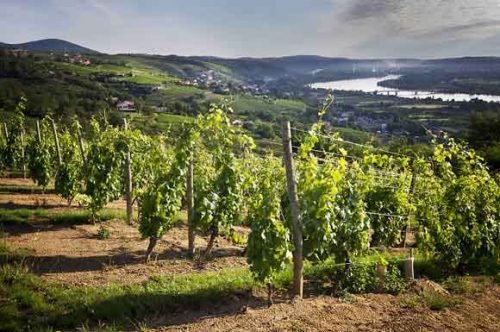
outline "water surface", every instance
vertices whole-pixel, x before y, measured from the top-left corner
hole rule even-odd
[[[424,99],[428,98],[437,99],[441,99],[444,101],[463,101],[468,102],[475,99],[484,100],[482,101],[500,103],[500,96],[496,95],[477,94],[455,93],[440,93],[428,91],[404,90],[379,86],[378,83],[383,81],[397,79],[401,77],[401,75],[388,75],[384,77],[378,77],[355,79],[343,80],[327,82],[321,82],[310,84],[310,87],[316,89],[326,89],[348,91],[361,91],[367,93],[375,93],[385,95],[395,95],[402,98],[409,98]]]

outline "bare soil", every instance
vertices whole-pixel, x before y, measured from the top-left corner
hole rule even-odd
[[[305,299],[299,302],[284,302],[276,304],[269,308],[262,305],[254,307],[236,303],[229,307],[216,307],[200,312],[184,312],[173,317],[160,317],[155,321],[147,323],[159,326],[156,331],[500,331],[500,286],[493,285],[480,294],[461,296],[456,296],[462,304],[440,311],[433,311],[427,308],[403,308],[401,301],[402,297],[385,294],[368,294],[353,297],[349,302],[327,296],[318,296]]]
[[[227,267],[246,266],[246,261],[243,255],[243,247],[234,245],[222,238],[218,238],[210,260],[202,262],[194,262],[187,257],[187,226],[181,222],[172,229],[157,244],[152,261],[146,264],[144,260],[148,239],[142,239],[136,225],[128,225],[122,220],[111,220],[103,223],[110,231],[110,238],[103,240],[96,238],[100,225],[85,224],[79,225],[54,224],[44,221],[31,223],[27,225],[6,225],[3,230],[7,235],[5,240],[11,249],[28,249],[27,263],[35,273],[39,274],[42,278],[70,285],[101,285],[113,282],[128,283],[144,281],[154,274],[171,274],[201,271],[215,271]],[[42,207],[54,211],[75,210],[79,207],[68,207],[65,201],[52,194],[22,194],[10,193],[0,193],[0,207],[9,208],[31,208]],[[32,180],[16,179],[0,179],[0,185],[33,185]],[[197,236],[195,244],[198,249],[205,249],[208,237]],[[108,208],[126,208],[123,200],[111,203]]]
[[[28,225],[6,228],[5,231],[10,234],[7,238],[8,245],[12,248],[28,248],[32,253],[26,261],[33,271],[45,279],[73,285],[103,285],[111,282],[130,283],[144,281],[154,274],[174,274],[198,271],[217,270],[227,267],[246,265],[242,247],[232,245],[223,239],[219,239],[210,260],[203,264],[194,262],[187,257],[187,228],[184,224],[176,226],[156,245],[153,261],[146,264],[144,260],[148,240],[142,240],[136,227],[127,225],[122,220],[113,220],[106,223],[111,235],[109,239],[101,240],[96,237],[99,225],[61,225],[39,224],[34,226]],[[196,240],[196,246],[203,249],[206,245],[206,239],[198,236]]]

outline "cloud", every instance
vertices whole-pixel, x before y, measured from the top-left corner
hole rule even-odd
[[[236,56],[274,56],[296,54],[317,54],[329,56],[370,57],[428,57],[457,56],[466,54],[489,55],[499,55],[500,25],[500,0],[272,0],[237,1],[231,0],[167,0],[0,0],[0,41],[13,43],[49,37],[66,39],[105,52],[134,52],[168,54]]]
[[[332,0],[334,10],[321,17],[321,32],[325,39],[329,34],[335,42],[336,48],[349,55],[360,53],[370,54],[374,56],[421,56],[452,55],[447,43],[452,40],[465,45],[471,45],[480,46],[475,50],[484,53],[489,53],[498,49],[492,45],[481,45],[481,41],[500,35],[500,2],[496,0],[418,0]]]
[[[399,11],[401,7],[401,2],[397,0],[381,0],[359,1],[354,0],[347,8],[346,14],[344,18],[346,22],[347,21],[354,21],[362,19],[366,19],[372,17],[383,17],[389,13],[391,14]]]

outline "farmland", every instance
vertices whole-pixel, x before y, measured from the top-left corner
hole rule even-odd
[[[259,329],[325,328],[329,317],[335,319],[349,312],[360,315],[356,319],[337,321],[332,329],[381,328],[412,330],[411,318],[418,314],[431,330],[443,328],[440,318],[449,317],[447,328],[460,329],[493,328],[498,326],[498,222],[499,178],[488,171],[478,156],[465,145],[445,137],[437,139],[430,155],[412,156],[363,143],[346,141],[319,121],[308,130],[292,127],[283,131],[284,142],[267,140],[274,148],[256,147],[253,139],[241,127],[231,124],[227,106],[215,107],[195,118],[158,113],[131,116],[122,126],[112,126],[104,115],[92,119],[88,125],[58,123],[48,116],[31,127],[24,114],[26,100],[20,100],[10,121],[5,123],[1,144],[2,178],[0,182],[0,222],[2,226],[1,271],[2,329],[19,330],[53,327],[63,329],[160,329],[164,328],[237,329],[252,325]],[[152,121],[163,125],[151,135],[139,128]],[[269,321],[272,315],[292,315],[289,320]],[[465,316],[485,312],[481,319],[466,321]],[[320,120],[329,110],[330,98],[319,112]],[[414,275],[408,274],[409,255],[413,255]],[[318,312],[318,320],[309,317],[312,307]],[[300,108],[301,104],[277,101],[288,106]],[[356,132],[343,133],[358,136]]]
[[[180,1],[94,0],[36,1],[0,0],[0,332],[119,331],[239,331],[243,332],[390,331],[500,331],[500,9],[499,0],[461,1],[328,0],[324,1]]]
[[[29,318],[35,325],[41,318],[59,320],[65,317],[67,326],[90,328],[92,320],[100,316],[99,330],[121,330],[123,326],[153,330],[181,330],[187,328],[194,330],[243,330],[251,326],[257,330],[280,329],[356,330],[362,326],[367,330],[379,330],[383,328],[405,331],[424,326],[430,330],[452,329],[456,330],[497,329],[500,290],[491,278],[464,277],[447,280],[451,294],[440,299],[444,304],[442,309],[431,309],[439,299],[432,300],[416,290],[408,290],[399,295],[373,293],[334,297],[325,294],[320,289],[308,291],[308,297],[299,303],[289,303],[285,286],[280,292],[271,308],[267,308],[265,291],[253,282],[243,255],[243,247],[232,244],[223,239],[219,241],[213,259],[203,265],[196,264],[187,257],[186,214],[180,213],[178,225],[159,244],[158,255],[150,264],[144,264],[142,259],[147,241],[141,239],[135,226],[128,226],[125,221],[125,205],[123,201],[112,204],[113,211],[121,211],[107,221],[111,236],[104,241],[97,238],[98,225],[89,224],[86,218],[74,218],[75,215],[85,215],[79,207],[68,208],[65,202],[53,194],[43,194],[38,190],[27,199],[17,192],[32,192],[36,185],[29,180],[16,179],[17,190],[12,189],[13,179],[3,178],[0,184],[0,204],[12,209],[12,204],[19,205],[13,212],[25,215],[16,220],[2,220],[3,245],[9,247],[9,254],[3,246],[1,259],[11,261],[10,265],[3,265],[1,270],[2,294],[23,304],[27,311],[13,312],[8,302],[2,302],[2,328],[12,328]],[[68,306],[79,312],[77,316],[67,317]],[[72,216],[63,222],[46,216]],[[207,238],[197,237],[197,246],[204,246]],[[129,323],[125,317],[132,317],[136,323]],[[291,276],[284,275],[284,286]]]

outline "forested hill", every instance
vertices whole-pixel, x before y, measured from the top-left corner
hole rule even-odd
[[[64,40],[58,39],[41,39],[43,40],[32,41],[23,43],[15,44],[0,43],[0,48],[17,49],[25,50],[35,52],[67,52],[87,54],[98,54],[99,52]]]

